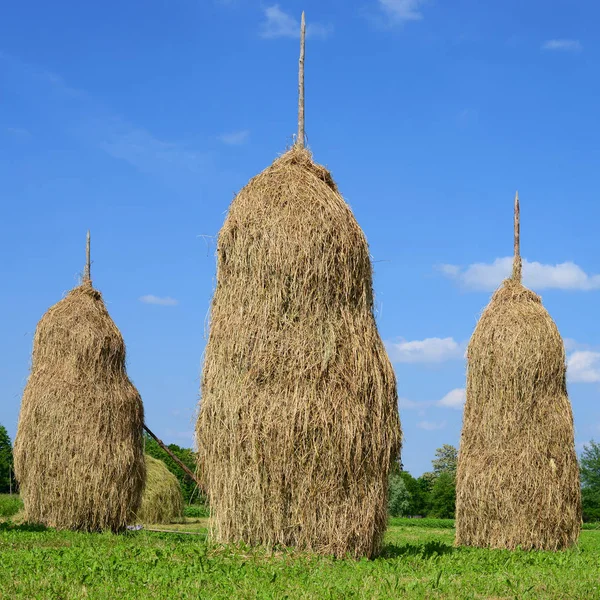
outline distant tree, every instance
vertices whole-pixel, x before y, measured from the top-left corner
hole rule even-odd
[[[7,493],[14,490],[12,473],[13,467],[13,456],[11,440],[5,427],[0,424],[0,493]]]
[[[407,489],[403,478],[401,474],[396,473],[390,476],[389,489],[388,511],[391,516],[398,517],[409,515],[409,511],[411,502],[411,495]]]
[[[427,513],[428,497],[430,490],[423,486],[419,479],[414,478],[409,472],[403,471],[400,475],[410,496],[410,504],[407,512],[411,516],[425,516]]]
[[[454,518],[455,514],[456,492],[455,475],[448,471],[443,471],[436,479],[431,492],[429,506],[429,516],[440,518]]]
[[[584,521],[600,521],[600,444],[592,440],[585,445],[580,460],[580,474],[582,490],[582,499],[583,517]]]
[[[192,501],[198,501],[203,502],[204,500],[198,489],[196,484],[185,472],[158,444],[155,440],[145,433],[145,450],[147,454],[164,462],[167,467],[178,479],[180,483],[184,500],[188,504]],[[190,449],[181,447],[175,444],[167,444],[168,448],[194,473],[196,469],[196,461],[194,452]]]
[[[436,458],[432,461],[433,471],[436,477],[443,473],[448,473],[452,475],[456,474],[458,455],[458,450],[453,446],[445,443],[442,447],[437,449],[435,453]]]

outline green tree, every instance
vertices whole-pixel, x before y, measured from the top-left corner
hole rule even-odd
[[[455,476],[450,471],[444,471],[436,478],[431,491],[429,511],[429,516],[440,518],[454,518],[455,514],[456,494]]]
[[[156,441],[147,434],[144,434],[145,440],[145,452],[151,456],[164,462],[167,467],[179,480],[184,500],[188,505],[191,501],[204,503],[204,499],[196,485],[180,466],[162,449]],[[190,449],[181,447],[175,444],[168,444],[167,447],[194,473],[196,469],[196,461],[194,452]]]
[[[425,516],[427,513],[427,509],[428,497],[430,490],[423,486],[419,479],[414,478],[409,472],[403,471],[400,475],[410,496],[410,501],[407,514],[411,516]]]
[[[580,474],[582,490],[582,499],[583,517],[584,521],[600,521],[600,444],[592,440],[585,445],[580,460]]]
[[[409,492],[406,487],[404,480],[401,474],[397,473],[390,475],[388,499],[388,511],[391,516],[397,517],[408,516],[411,502],[411,497]]]
[[[436,477],[443,473],[448,473],[452,475],[456,474],[458,455],[457,449],[453,446],[445,443],[442,447],[437,449],[435,453],[436,458],[432,462],[433,472]]]
[[[13,482],[14,482],[12,473],[13,469],[13,456],[11,440],[5,427],[0,424],[0,493],[7,493],[14,490]]]

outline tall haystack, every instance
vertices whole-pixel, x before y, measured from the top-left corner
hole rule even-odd
[[[200,411],[196,429],[199,473],[211,506],[213,535],[219,541],[269,545],[281,544],[326,554],[372,557],[378,552],[387,522],[387,486],[389,466],[399,455],[401,439],[395,376],[377,329],[373,311],[372,270],[366,238],[327,169],[315,163],[304,145],[303,94],[304,18],[301,50],[299,134],[295,146],[247,184],[234,199],[218,239],[217,282],[211,310],[210,332],[205,354]]]
[[[89,236],[88,232],[88,259],[83,283],[49,309],[39,322],[34,337],[31,371],[23,396],[14,450],[15,472],[19,482],[27,520],[62,529],[93,531],[108,529],[119,531],[129,523],[139,508],[146,475],[143,450],[143,408],[140,396],[125,372],[125,342],[106,309],[100,293],[92,287],[89,271]]]
[[[571,406],[567,395],[565,353],[562,339],[554,322],[542,305],[540,297],[521,284],[521,261],[519,249],[519,202],[517,194],[515,201],[515,253],[513,274],[495,293],[482,315],[469,344],[466,401],[457,472],[456,544],[482,547],[556,550],[570,546],[577,541],[581,523],[580,489]]]
[[[146,454],[145,458],[147,477],[140,509],[138,510],[136,519],[137,523],[154,524],[171,523],[174,519],[182,519],[184,506],[180,484],[177,478],[162,461]]]

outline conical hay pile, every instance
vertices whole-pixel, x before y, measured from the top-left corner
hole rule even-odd
[[[466,398],[457,474],[456,527],[456,544],[485,547],[557,550],[574,544],[578,538],[581,522],[580,483],[574,443],[573,417],[566,389],[566,371],[564,346],[556,325],[542,305],[540,297],[520,284],[520,258],[516,252],[515,275],[500,287],[483,313],[469,344]]]
[[[178,479],[167,467],[163,462],[148,455],[145,455],[147,477],[140,508],[136,519],[138,523],[153,524],[169,523],[176,519],[182,519],[184,506],[182,493]]]
[[[372,271],[366,239],[326,168],[313,163],[311,153],[297,145],[255,178],[235,197],[218,240],[217,285],[212,305],[210,333],[205,354],[200,412],[196,428],[199,472],[209,496],[214,536],[221,542],[243,541],[249,544],[284,544],[333,555],[373,556],[378,551],[386,525],[387,478],[391,462],[399,455],[401,437],[395,377],[373,317]]]
[[[15,472],[19,481],[27,520],[58,528],[91,531],[107,529],[120,531],[131,521],[139,507],[145,480],[142,430],[143,408],[140,396],[128,378],[125,369],[125,348],[122,336],[107,312],[100,293],[88,281],[73,290],[42,317],[35,332],[31,371],[23,396],[14,450]]]

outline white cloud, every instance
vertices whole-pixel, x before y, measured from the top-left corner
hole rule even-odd
[[[438,406],[462,410],[466,399],[466,390],[463,388],[456,388],[444,396],[437,404]]]
[[[545,41],[542,45],[542,49],[545,50],[556,51],[577,52],[581,51],[583,47],[579,40],[565,39],[554,39]]]
[[[424,430],[429,431],[440,430],[446,427],[446,421],[439,422],[425,421],[421,421],[417,423],[417,427]]]
[[[294,38],[299,38],[300,34],[300,21],[291,15],[283,11],[278,4],[264,8],[265,20],[262,25],[260,34],[261,38],[270,39],[283,37]],[[332,27],[317,23],[308,23],[306,27],[306,37],[317,37],[326,38],[332,31]]]
[[[230,145],[241,145],[247,142],[250,134],[249,130],[234,131],[236,132],[225,133],[219,136],[219,140],[225,144]]]
[[[575,351],[569,357],[567,363],[567,376],[569,381],[575,383],[595,383],[600,382],[600,353],[591,351]]]
[[[586,291],[600,289],[600,275],[589,275],[573,262],[566,262],[555,265],[551,265],[523,260],[523,281],[525,286],[538,290],[548,289],[581,290]],[[497,258],[493,263],[474,263],[463,269],[456,265],[443,264],[438,268],[442,274],[451,279],[456,280],[467,289],[478,291],[493,291],[499,286],[501,282],[511,274],[513,261],[512,257]]]
[[[178,304],[178,302],[176,299],[169,297],[160,297],[149,294],[151,295],[146,295],[139,298],[140,301],[144,303],[149,304],[164,306],[174,306]]]
[[[419,9],[425,0],[378,0],[381,9],[394,23],[402,23],[408,21],[422,20],[423,16]]]
[[[391,360],[395,363],[407,363],[411,364],[420,363],[439,363],[454,359],[458,359],[464,357],[464,345],[457,342],[452,338],[428,338],[423,340],[411,341],[402,340],[395,342],[387,342],[386,345]]]

